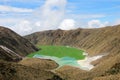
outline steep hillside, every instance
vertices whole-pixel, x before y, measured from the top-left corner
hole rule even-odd
[[[9,29],[4,27],[0,26],[0,56],[1,54],[0,58],[4,56],[4,60],[6,56],[6,59],[9,59],[7,58],[12,59],[14,57],[25,56],[30,53],[39,50],[37,48],[26,39],[22,37],[16,33]]]
[[[51,60],[37,59],[32,59],[22,58],[25,56],[33,52],[39,50],[36,47],[27,40],[17,34],[9,29],[8,28],[0,27],[0,80],[63,80],[62,78],[51,71],[52,70],[58,67],[58,64]]]
[[[54,62],[53,60],[53,62],[48,60],[48,61],[50,63],[47,63],[46,62],[47,60],[42,60],[41,59],[39,63],[39,59],[37,60],[35,60],[36,61],[37,61],[37,65],[41,66],[43,67],[36,68],[38,67],[36,66],[35,68],[36,63],[34,63],[34,61],[34,58],[33,61],[32,59],[33,63],[31,63],[31,59],[30,61],[26,61],[30,63],[33,64],[33,66],[28,64],[28,65],[24,63],[19,64],[11,62],[1,61],[0,59],[0,80],[63,80],[63,79],[59,77],[59,76],[54,73],[50,71],[51,69],[52,71],[51,67],[54,68],[58,65],[51,65],[53,64],[57,64],[55,63]],[[42,65],[41,62],[42,61],[43,64]],[[47,70],[49,68],[50,70]],[[23,60],[25,61],[27,60]],[[44,63],[46,63],[45,65]]]
[[[69,66],[64,66],[56,70],[56,73],[62,77],[63,78],[67,80],[120,80],[120,76],[119,78],[120,72],[120,36],[120,25],[115,25],[117,26],[110,26],[102,28],[96,29],[79,29],[66,31],[60,30],[52,30],[40,32],[34,33],[30,35],[24,37],[30,40],[33,43],[37,45],[62,45],[76,47],[82,49],[88,53],[89,55],[87,56],[105,55],[105,56],[98,60],[91,63],[95,66],[92,70],[88,71],[84,71],[77,68]]]
[[[94,56],[92,55],[96,55],[102,53],[110,53],[114,52],[114,54],[116,54],[120,52],[120,35],[119,37],[120,31],[120,25],[116,25],[118,26],[109,26],[104,28],[94,29],[79,29],[66,31],[60,30],[52,30],[40,32],[34,33],[30,35],[25,36],[25,38],[32,42],[33,43],[37,45],[65,45],[75,47],[81,48],[82,49],[89,53],[89,55]]]

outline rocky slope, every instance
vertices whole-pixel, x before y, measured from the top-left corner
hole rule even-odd
[[[4,27],[0,26],[0,58],[8,60],[15,60],[11,58],[17,58],[17,56],[19,60],[20,56],[24,57],[25,56],[30,53],[39,50],[37,48],[26,39],[22,37],[16,33],[9,29]]]
[[[17,34],[9,29],[8,28],[0,27],[0,80],[63,80],[62,78],[53,72],[51,71],[58,67],[58,64],[51,60],[38,59],[34,59],[24,58],[24,56],[28,55],[26,54],[31,54],[29,53],[39,50],[36,47],[27,40]]]
[[[17,61],[22,60],[22,56],[19,55],[5,47],[1,46],[0,47],[0,59],[8,61]]]
[[[33,43],[37,45],[62,45],[76,47],[84,50],[90,55],[88,56],[102,55],[106,55],[100,59],[91,63],[96,67],[89,71],[84,71],[77,68],[76,68],[69,66],[65,66],[60,68],[56,70],[56,73],[66,80],[120,80],[120,76],[119,78],[120,72],[120,60],[119,62],[120,56],[120,25],[115,25],[117,26],[110,26],[102,28],[96,29],[79,29],[66,31],[60,30],[52,30],[40,32],[34,33],[30,35],[24,36]]]

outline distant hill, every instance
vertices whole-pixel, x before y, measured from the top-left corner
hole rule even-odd
[[[4,27],[0,26],[0,59],[9,60],[15,60],[12,58],[16,58],[14,59],[18,58],[16,57],[20,58],[25,56],[31,53],[32,52],[39,50],[38,49],[26,39],[22,37],[16,33],[9,29]]]
[[[25,36],[25,38],[32,42],[33,44],[38,45],[64,45],[68,46],[77,47],[82,49],[89,53],[89,55],[94,56],[92,55],[96,55],[102,53],[110,53],[114,52],[114,55],[116,52],[116,54],[120,52],[120,25],[116,25],[118,26],[110,26],[102,28],[92,29],[79,29],[81,28],[74,30],[70,30],[66,31],[62,30],[53,30],[38,32]]]

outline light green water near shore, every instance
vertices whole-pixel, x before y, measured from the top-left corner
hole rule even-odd
[[[60,67],[66,65],[75,66],[76,67],[80,67],[80,66],[77,61],[79,60],[83,60],[85,58],[84,51],[73,47],[65,46],[39,46],[40,49],[42,49],[27,56],[29,57],[33,58],[32,57],[36,58],[49,59],[53,60],[57,63],[58,63]]]
[[[51,56],[41,55],[37,54],[32,57],[34,58],[38,58],[45,59],[49,59],[53,60],[60,65],[58,66],[60,67],[66,65],[75,66],[76,67],[80,67],[80,65],[78,64],[76,59],[75,58],[67,57],[58,58],[58,57]]]

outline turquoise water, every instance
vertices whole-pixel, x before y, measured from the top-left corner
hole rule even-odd
[[[68,65],[76,67],[80,67],[80,65],[76,62],[78,61],[74,58],[68,57],[64,57],[60,58],[52,56],[49,56],[37,54],[32,57],[36,58],[49,59],[53,60],[60,65],[58,66],[60,67],[66,65]]]

